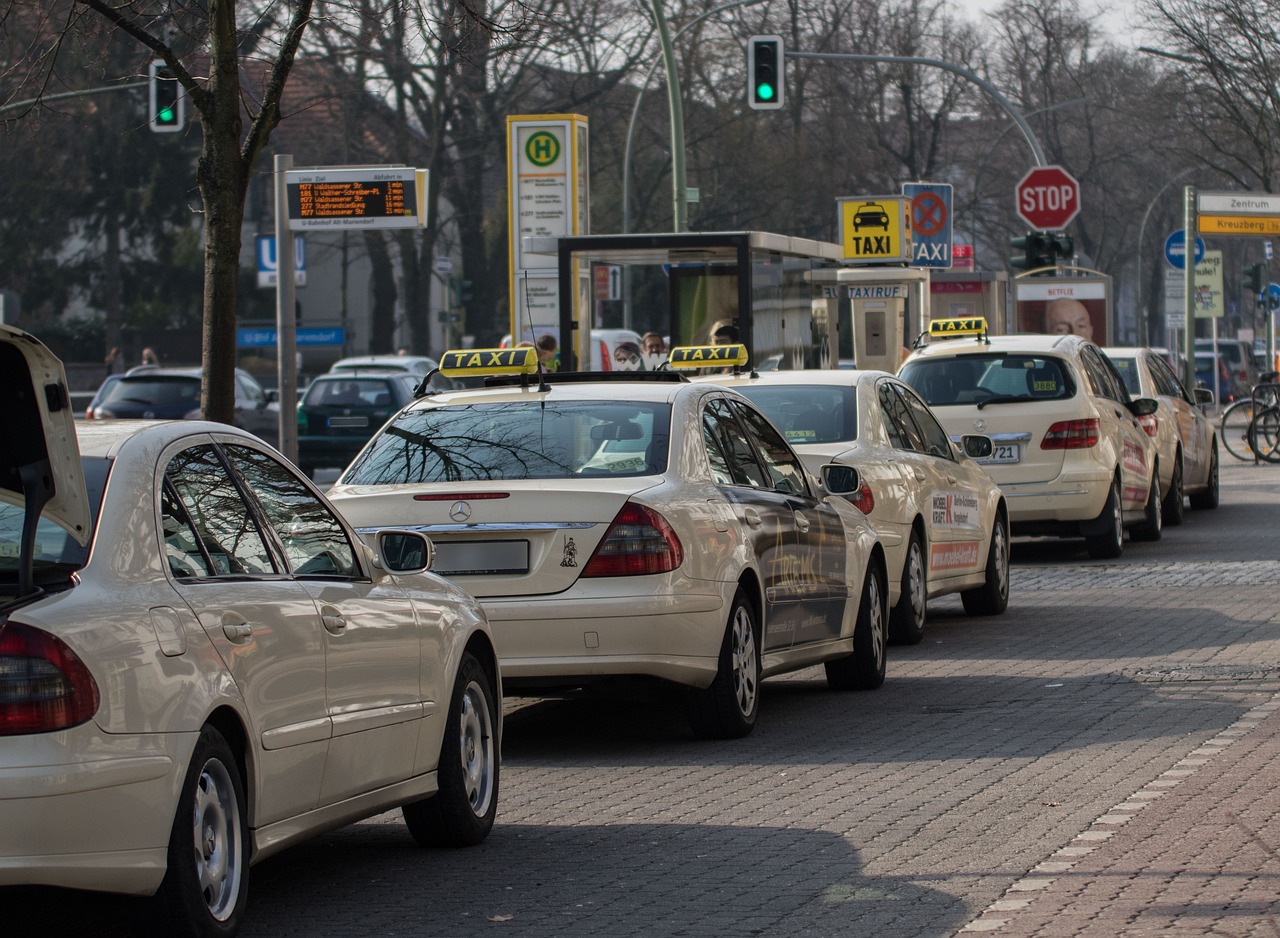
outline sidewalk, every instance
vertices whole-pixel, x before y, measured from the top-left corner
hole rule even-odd
[[[1266,698],[1232,725],[1188,754],[1183,760],[1119,804],[1021,880],[958,934],[986,933],[1008,938],[1039,936],[1267,936],[1280,936],[1280,707],[1279,696]]]

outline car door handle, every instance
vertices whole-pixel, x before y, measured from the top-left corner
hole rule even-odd
[[[763,520],[757,511],[753,508],[748,507],[744,511],[744,519],[747,524],[755,529],[763,524]]]
[[[222,624],[222,630],[226,638],[232,642],[241,643],[246,642],[251,639],[253,630],[251,624],[241,619],[225,618]]]
[[[957,484],[958,480],[954,474],[948,474],[947,477],[948,483],[953,485]]]
[[[927,474],[924,470],[916,467],[913,471],[916,479],[920,482],[924,482],[927,478]]]
[[[801,533],[805,533],[809,531],[811,525],[809,519],[799,512],[794,513],[796,527]]]
[[[321,610],[321,616],[324,627],[330,634],[337,635],[341,634],[345,629],[347,625],[345,618],[334,607],[326,607]]]

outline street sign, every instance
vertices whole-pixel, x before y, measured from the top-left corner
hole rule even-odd
[[[912,258],[911,203],[905,196],[863,196],[837,199],[838,222],[845,259],[872,262],[909,262]]]
[[[1079,184],[1066,170],[1058,165],[1036,167],[1029,171],[1017,185],[1015,190],[1017,214],[1036,231],[1052,231],[1061,230],[1077,216],[1081,206]]]
[[[952,268],[952,185],[942,183],[905,183],[903,187],[903,194],[911,199],[911,217],[913,256],[910,266],[925,268]]]
[[[1280,309],[1280,284],[1273,282],[1268,286],[1268,307],[1272,310]]]
[[[327,328],[297,328],[295,339],[296,345],[329,345],[340,346],[345,343],[345,329],[341,327],[329,327]],[[277,330],[273,327],[252,328],[248,327],[241,327],[236,330],[237,348],[261,348],[274,347],[277,342]]]
[[[454,271],[454,261],[452,257],[446,256],[437,256],[433,258],[433,269],[437,274],[444,275],[451,275]]]
[[[1171,233],[1166,239],[1164,249],[1166,260],[1173,267],[1180,270],[1185,268],[1185,258],[1186,246],[1184,229],[1180,229]],[[1205,250],[1205,241],[1197,236],[1194,243],[1194,264],[1200,264],[1204,256]]]
[[[601,264],[592,268],[593,278],[594,298],[599,301],[615,301],[621,299],[621,267],[617,265]]]
[[[296,230],[323,228],[416,228],[425,224],[427,170],[389,166],[360,168],[326,167],[286,172],[286,194],[288,205],[289,229]]]
[[[257,285],[261,288],[273,288],[277,286],[279,266],[278,262],[275,236],[256,236],[257,274]],[[294,258],[295,286],[300,287],[306,286],[307,278],[305,259],[305,239],[301,236],[294,236]]]

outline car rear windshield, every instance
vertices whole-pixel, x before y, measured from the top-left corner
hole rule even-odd
[[[660,473],[666,470],[670,419],[670,405],[608,401],[535,401],[450,406],[404,412],[383,429],[343,477],[343,483],[358,485],[573,478],[593,476],[632,476]]]
[[[182,403],[189,404],[192,410],[200,405],[201,382],[199,378],[179,375],[161,376],[153,375],[133,377],[123,376],[105,391],[101,404],[122,403],[134,403],[156,406]]]
[[[310,386],[304,399],[304,406],[360,407],[359,406],[383,407],[391,405],[394,401],[390,378],[345,378],[341,380],[328,380],[316,379]]]
[[[33,579],[37,585],[50,586],[66,580],[72,572],[84,567],[90,548],[83,547],[62,528],[44,515],[37,523],[33,561]],[[0,592],[17,582],[24,508],[7,503],[0,503]],[[95,528],[111,460],[97,457],[83,457],[81,461],[93,522]]]
[[[798,445],[853,441],[857,438],[856,390],[851,386],[799,385],[763,385],[736,389],[754,403],[783,434],[790,443]]]
[[[914,388],[930,406],[971,405],[1071,398],[1075,392],[1074,383],[1057,358],[1027,354],[972,354],[963,356],[918,359],[904,366],[899,376]]]

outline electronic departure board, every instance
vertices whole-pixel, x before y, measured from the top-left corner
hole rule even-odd
[[[323,228],[411,228],[423,225],[426,172],[406,167],[354,168],[298,170],[286,172],[286,190],[290,230],[300,230]]]

